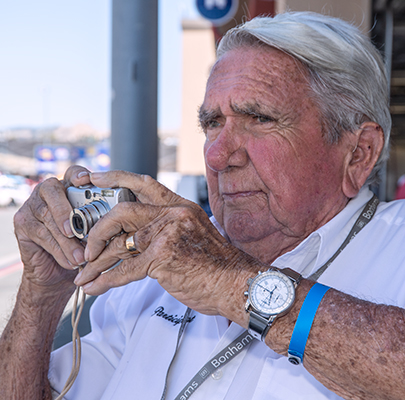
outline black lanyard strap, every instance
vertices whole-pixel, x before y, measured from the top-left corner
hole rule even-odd
[[[363,209],[352,228],[345,240],[339,248],[329,260],[315,272],[307,278],[316,282],[319,278],[345,248],[356,236],[371,220],[375,214],[379,201],[376,195],[374,195],[368,202]]]
[[[188,399],[201,385],[208,377],[220,369],[238,355],[255,340],[251,334],[246,329],[244,332],[207,362],[195,375],[180,392],[175,398],[174,400],[181,400]]]
[[[168,368],[167,371],[164,386],[163,392],[161,398],[161,400],[165,400],[167,392],[167,389],[169,374],[175,358],[177,354],[181,340],[188,322],[190,322],[190,316],[192,312],[192,311],[188,306],[187,309],[182,320],[179,330],[177,340],[175,351]]]

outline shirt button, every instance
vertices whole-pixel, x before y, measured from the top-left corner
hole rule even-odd
[[[222,370],[220,369],[218,370],[217,370],[211,375],[214,380],[218,380],[222,378],[223,374]]]

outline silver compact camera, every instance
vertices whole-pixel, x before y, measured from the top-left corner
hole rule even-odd
[[[84,239],[88,234],[90,230],[98,220],[108,213],[116,204],[123,202],[136,202],[136,197],[128,188],[101,188],[91,185],[85,185],[78,187],[67,187],[67,195],[68,199],[73,208],[70,214],[70,226],[75,236],[80,239]]]

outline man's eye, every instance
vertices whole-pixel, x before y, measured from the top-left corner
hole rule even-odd
[[[274,120],[272,118],[260,115],[255,115],[255,117],[254,117],[258,122],[263,123],[273,122]]]
[[[210,120],[205,123],[205,127],[208,129],[212,129],[216,128],[221,124],[216,120]]]

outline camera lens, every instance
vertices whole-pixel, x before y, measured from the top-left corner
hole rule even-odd
[[[81,239],[85,238],[88,234],[90,230],[98,220],[106,214],[110,209],[107,203],[100,201],[95,201],[82,207],[73,209],[70,214],[70,225],[73,233],[77,238]]]
[[[84,229],[84,224],[82,219],[78,214],[74,214],[72,220],[72,224],[75,232],[82,234]]]

